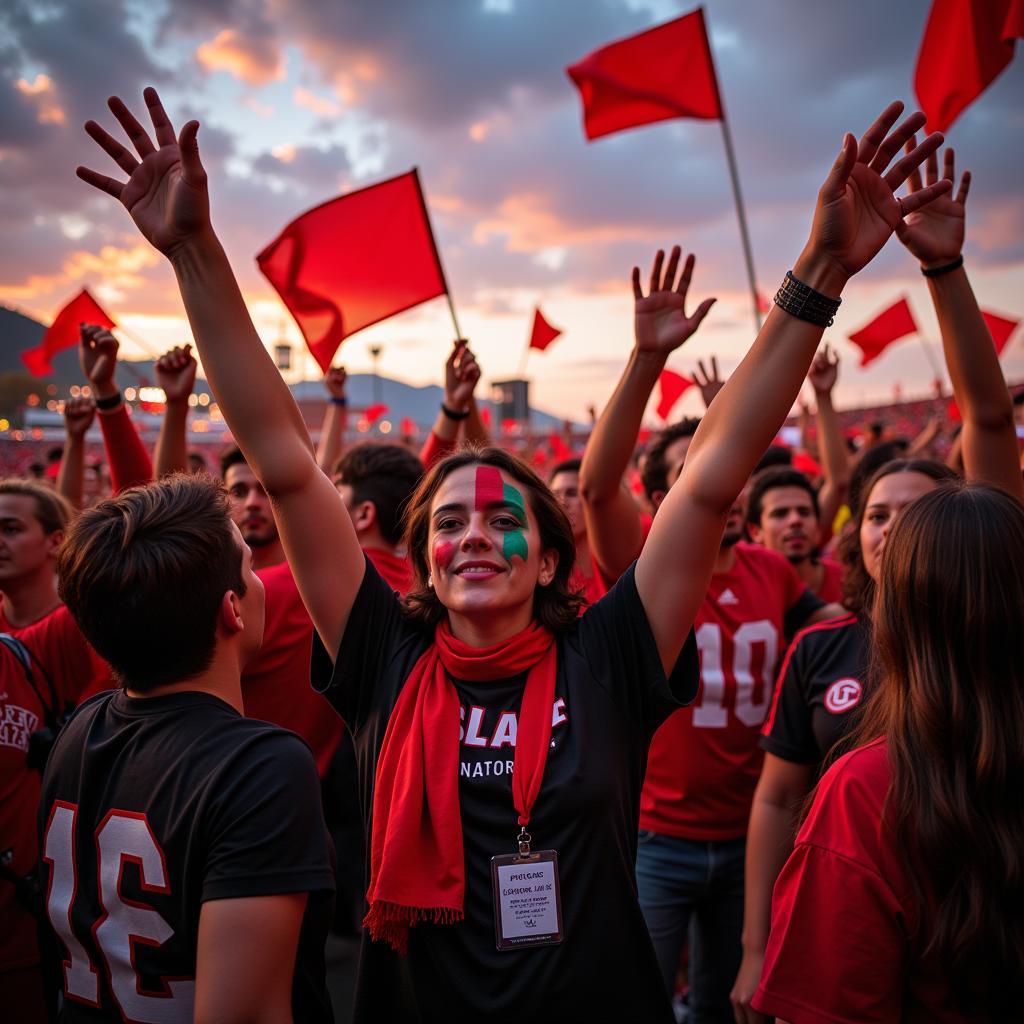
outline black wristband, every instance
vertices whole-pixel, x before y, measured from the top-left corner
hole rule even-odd
[[[469,415],[469,409],[460,412],[451,409],[442,402],[441,405],[441,411],[446,417],[454,421],[461,421],[467,419]]]
[[[329,399],[330,404],[343,408],[348,406],[348,401],[347,397],[343,396],[342,397],[330,396]]]
[[[101,411],[107,411],[115,409],[122,403],[123,399],[122,393],[119,390],[116,394],[105,398],[97,398],[94,400],[96,408]]]
[[[829,327],[833,325],[835,315],[841,303],[841,298],[834,299],[817,291],[795,278],[791,271],[787,271],[786,277],[774,297],[774,302],[784,311],[793,316],[821,327]]]
[[[962,254],[953,261],[947,264],[936,267],[930,268],[921,267],[921,271],[924,276],[930,278],[938,277],[961,268],[964,264],[964,260]]]

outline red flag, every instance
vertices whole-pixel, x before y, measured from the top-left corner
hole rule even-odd
[[[295,319],[317,364],[326,372],[341,342],[355,332],[448,291],[446,286],[422,195],[416,170],[329,201],[299,216],[257,258],[257,263]]]
[[[1010,62],[1014,53],[1014,39],[1024,37],[1024,0],[933,0],[918,59],[914,82],[916,95],[925,114],[929,131],[946,131],[964,109],[988,87]]]
[[[659,402],[657,408],[657,413],[662,420],[667,421],[673,408],[686,390],[693,386],[693,381],[681,375],[669,370],[663,370],[659,377]]]
[[[364,409],[363,416],[368,423],[373,424],[382,416],[388,412],[388,405],[381,403],[372,404]]]
[[[535,307],[535,316],[528,348],[544,351],[552,341],[563,333],[560,329],[554,327],[546,321],[539,309]]]
[[[568,68],[567,72],[580,91],[583,105],[585,135],[590,140],[625,129],[673,118],[722,119],[723,115],[712,55],[701,7],[691,13],[633,36],[608,44]]]
[[[771,304],[769,301],[759,289],[756,294],[757,308],[759,313],[766,314],[770,312],[771,308]]]
[[[982,310],[982,316],[992,337],[997,354],[1001,355],[1006,347],[1009,340],[1015,330],[1019,325],[1021,321],[1006,318],[988,311]]]
[[[478,409],[483,426],[489,430],[492,425],[492,414],[490,406],[483,406]]]
[[[918,330],[906,298],[901,298],[858,331],[849,335],[849,339],[862,350],[861,367],[867,366],[877,358],[887,346],[906,335]]]
[[[53,373],[51,359],[56,353],[79,344],[81,323],[110,328],[116,327],[114,322],[91,296],[87,289],[83,289],[61,309],[45,333],[39,346],[22,352],[21,358],[33,376],[44,377]]]
[[[403,436],[411,436],[417,434],[417,426],[414,420],[410,417],[407,416],[402,419],[400,427],[400,431]]]

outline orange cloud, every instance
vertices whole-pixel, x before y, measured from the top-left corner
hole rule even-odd
[[[233,29],[224,29],[211,40],[199,46],[196,53],[197,60],[210,71],[224,70],[251,85],[264,85],[272,81],[284,78],[285,74],[284,62],[280,52],[273,43],[243,38]]]
[[[307,109],[320,116],[328,117],[335,116],[341,113],[342,107],[330,99],[318,96],[310,90],[300,86],[293,91],[293,101],[297,106]]]
[[[16,87],[24,95],[32,99],[35,103],[37,111],[37,120],[43,124],[63,124],[66,119],[65,114],[56,99],[54,87],[51,79],[46,74],[37,74],[34,80],[30,82],[23,78],[17,80]]]

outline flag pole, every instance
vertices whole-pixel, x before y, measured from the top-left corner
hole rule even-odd
[[[923,336],[919,332],[918,339],[931,369],[933,373],[934,380],[938,382],[944,387],[945,382],[943,380],[941,368],[936,361],[934,354]]]
[[[516,377],[519,379],[523,379],[530,351],[530,346],[528,345],[523,351],[516,373]]]
[[[429,234],[439,273],[444,289],[449,311],[452,321],[456,339],[463,338],[458,322],[456,312],[439,250],[434,234],[419,175],[418,167],[412,167],[412,173],[424,218],[429,230]]]

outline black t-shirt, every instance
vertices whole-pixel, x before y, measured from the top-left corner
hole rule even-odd
[[[270,724],[245,718],[218,697],[196,691],[133,699],[120,690],[101,694],[83,705],[60,734],[45,771],[39,817],[43,891],[48,894],[48,914],[65,955],[65,999],[60,1021],[154,1020],[192,1022],[199,915],[204,901],[308,892],[292,988],[295,1021],[330,1022],[333,1018],[325,983],[324,946],[332,912],[334,881],[315,765],[308,747],[297,736]]]
[[[640,795],[650,737],[667,715],[696,696],[699,661],[692,632],[670,677],[666,678],[631,570],[558,641],[552,737],[542,786],[529,825],[534,850],[554,848],[558,854],[565,941],[561,945],[500,951],[496,947],[491,876],[491,856],[516,852],[517,817],[511,794],[514,730],[526,676],[484,683],[454,681],[462,711],[459,792],[466,870],[465,920],[454,926],[418,925],[411,930],[407,959],[364,936],[356,998],[356,1020],[491,1021],[671,1021],[672,1016],[637,900],[634,874]],[[433,636],[408,623],[394,594],[369,563],[333,667],[320,641],[314,641],[312,676],[352,729],[358,758],[360,793],[368,834],[375,769],[388,718],[404,683]]]
[[[802,764],[819,765],[834,745],[849,731],[857,717],[853,712],[862,706],[866,695],[870,637],[867,624],[850,613],[812,626],[797,635],[788,651],[779,676],[773,706],[760,739],[760,747],[783,760]]]

